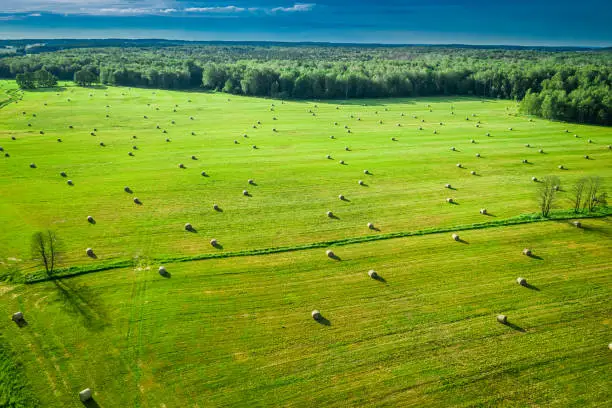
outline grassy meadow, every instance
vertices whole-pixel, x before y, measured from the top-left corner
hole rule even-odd
[[[0,354],[7,357],[0,372],[0,406],[8,406],[79,407],[78,391],[91,387],[97,407],[346,406],[509,406],[602,407],[612,403],[611,314],[612,281],[610,217],[582,219],[583,229],[561,220],[458,231],[462,241],[455,242],[447,232],[336,246],[337,260],[329,259],[323,247],[265,255],[164,263],[169,275],[158,275],[160,260],[281,247],[304,246],[311,243],[499,221],[538,212],[536,178],[557,175],[561,181],[556,210],[569,209],[572,183],[584,176],[599,176],[608,187],[612,178],[612,133],[609,128],[560,123],[520,116],[514,101],[461,98],[424,98],[351,101],[285,101],[220,94],[112,87],[80,88],[67,83],[54,90],[21,92],[12,81],[0,81],[0,269],[12,273],[15,281],[0,283]],[[132,266],[30,284],[19,281],[42,268],[30,259],[31,234],[46,229],[55,230],[63,248],[59,267],[85,269],[127,260]],[[17,310],[23,311],[28,325],[19,328],[9,318]],[[318,308],[324,317],[317,323],[309,313]],[[508,325],[496,323],[496,314],[508,315]],[[516,277],[526,277],[529,286],[517,285]],[[85,255],[86,247],[95,250],[95,260]],[[533,249],[533,257],[522,256],[523,248]],[[367,277],[374,268],[381,279]]]

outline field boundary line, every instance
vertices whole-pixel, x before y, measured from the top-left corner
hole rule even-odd
[[[546,218],[538,214],[526,214],[499,220],[463,225],[444,227],[434,227],[413,231],[404,231],[374,235],[370,235],[309,243],[292,246],[275,247],[228,252],[210,253],[188,256],[152,258],[152,263],[173,263],[226,258],[264,255],[313,249],[343,246],[361,243],[417,236],[474,230],[552,221],[560,221],[607,217],[612,215],[612,208],[607,207],[588,214],[577,214],[571,211],[559,211],[551,214]],[[132,266],[132,260],[123,260],[87,267],[73,267],[57,270],[53,276],[48,276],[41,270],[25,276],[25,283],[30,284],[72,277],[97,272],[128,267]]]

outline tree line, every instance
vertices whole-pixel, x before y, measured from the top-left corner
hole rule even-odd
[[[420,47],[369,47],[281,46],[211,45],[202,46],[107,48],[75,49],[0,59],[0,77],[9,78],[44,70],[60,80],[72,80],[84,86],[94,83],[167,89],[202,89],[244,95],[305,99],[335,99],[387,97],[446,96],[459,95],[520,100],[523,112],[551,119],[606,125],[612,125],[612,51],[559,51]],[[32,82],[20,81],[26,86]]]

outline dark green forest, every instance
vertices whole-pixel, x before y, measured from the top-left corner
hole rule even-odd
[[[37,77],[46,76],[40,87],[53,82],[43,72],[47,72],[60,80],[73,80],[81,85],[102,84],[169,89],[203,89],[246,95],[304,99],[331,99],[465,95],[487,98],[513,99],[521,102],[522,112],[550,119],[604,125],[612,125],[612,50],[487,49],[463,47],[390,47],[299,45],[245,45],[210,45],[80,48],[0,58],[0,77],[7,78],[31,79],[24,87],[38,87]]]

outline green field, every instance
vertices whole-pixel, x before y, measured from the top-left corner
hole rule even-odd
[[[7,318],[0,321],[2,345],[15,363],[0,370],[22,374],[26,387],[0,385],[0,397],[35,396],[43,407],[79,407],[78,391],[91,386],[99,407],[309,406],[606,406],[612,402],[611,306],[612,290],[612,226],[608,217],[584,219],[581,230],[571,225],[568,213],[573,182],[584,176],[600,176],[605,186],[612,180],[612,133],[609,128],[550,122],[518,115],[514,101],[456,98],[430,98],[324,102],[271,100],[214,93],[192,93],[129,88],[79,88],[68,84],[50,91],[17,92],[13,81],[0,81],[0,145],[9,156],[0,159],[0,270],[11,273],[15,282],[0,283],[0,314],[5,316],[22,309],[29,324],[21,329]],[[43,275],[30,256],[30,238],[35,231],[54,229],[62,243],[61,273],[93,272],[79,276],[28,284],[18,282]],[[556,174],[561,179],[556,221],[539,220],[534,177],[540,178]],[[293,251],[248,257],[258,250],[280,248]],[[317,324],[310,316],[318,308],[327,320]],[[330,260],[324,253],[330,244],[341,260]],[[509,326],[494,320],[499,312],[508,315]],[[383,280],[368,278],[367,270],[377,269]],[[156,272],[162,262],[171,276],[164,278]],[[458,231],[464,242],[452,241],[449,230]],[[525,277],[533,287],[516,285],[518,276]],[[521,255],[522,248],[533,248],[534,258]],[[97,259],[86,257],[85,248],[94,248]],[[185,231],[184,223],[191,223],[197,232]]]

